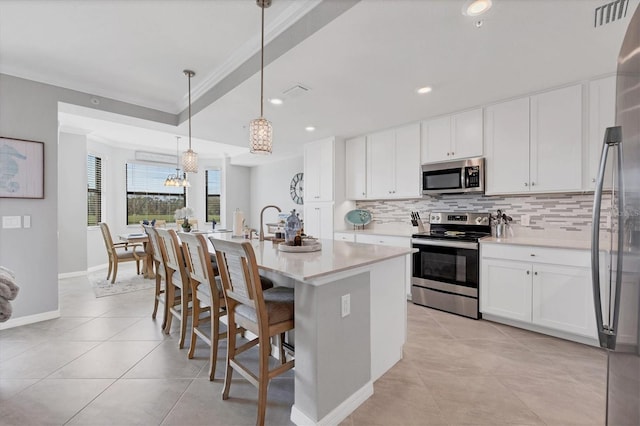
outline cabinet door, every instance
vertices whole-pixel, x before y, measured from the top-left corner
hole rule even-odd
[[[481,262],[480,303],[480,312],[526,322],[531,322],[531,264],[522,262],[483,258]]]
[[[593,295],[591,283],[591,269],[585,268],[539,264],[533,264],[533,310],[532,315],[533,323],[539,325],[570,333],[597,338],[597,334],[595,320]],[[588,256],[587,251],[584,256]]]
[[[304,229],[306,234],[321,239],[334,239],[333,231],[334,229],[333,222],[333,203],[326,202],[312,203],[305,203],[304,214]]]
[[[368,198],[379,199],[390,198],[395,190],[395,130],[387,130],[389,131],[380,132],[367,136],[367,189]]]
[[[333,139],[311,142],[306,144],[304,150],[304,166],[305,172],[304,177],[305,189],[305,202],[329,201],[333,201],[333,178],[334,174],[333,169]]]
[[[352,200],[362,199],[366,198],[366,181],[367,177],[366,172],[366,139],[364,136],[345,141],[346,173],[346,198]]]
[[[353,233],[347,233],[338,232],[334,233],[334,239],[340,241],[355,242],[355,234]]]
[[[526,192],[529,188],[529,98],[522,98],[486,107],[484,114],[485,125],[484,130],[485,134],[484,143],[486,174],[486,194],[496,194]]]
[[[421,197],[420,185],[421,175],[421,166],[419,161],[420,151],[420,127],[417,122],[416,124],[411,125],[396,129],[395,134],[395,188],[392,196],[399,197]]]
[[[477,109],[456,114],[451,117],[451,156],[454,158],[465,158],[482,156],[483,152],[483,116],[482,109]]]
[[[530,190],[535,192],[568,191],[581,190],[582,183],[582,85],[576,85],[536,95],[531,98]]]
[[[447,116],[422,122],[421,160],[421,164],[451,160],[451,116]]]
[[[585,189],[590,190],[594,190],[598,172],[600,159],[603,146],[604,133],[607,127],[615,126],[615,111],[616,77],[612,76],[606,78],[592,81],[589,85],[589,133],[588,156],[588,167],[585,176],[587,181],[585,183]],[[605,187],[611,188],[611,175],[607,173],[605,181]],[[611,161],[613,157],[609,155],[607,169],[611,170]]]

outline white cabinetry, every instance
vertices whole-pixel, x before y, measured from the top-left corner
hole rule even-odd
[[[402,247],[411,247],[411,242],[409,237],[392,236],[375,234],[363,234],[355,232],[355,242],[358,243],[384,245]],[[411,256],[407,256],[406,261],[405,276],[400,278],[404,280],[407,297],[409,300],[411,296],[411,290],[410,275],[412,270],[411,265],[412,260]]]
[[[533,247],[503,244],[481,244],[481,257],[480,310],[485,318],[508,323],[537,331],[555,334],[559,332],[562,337],[578,336],[582,338],[597,339],[591,282],[590,251],[579,250]]]
[[[412,198],[420,197],[420,165],[419,161],[420,143],[420,130],[419,123],[407,126],[375,133],[367,136],[366,144],[367,176],[367,199]]]
[[[305,233],[314,237],[324,239],[333,239],[334,237],[333,221],[334,211],[334,205],[330,202],[320,202],[316,203],[309,203],[309,206],[305,205],[304,225]]]
[[[308,143],[304,145],[304,202],[333,201],[334,169],[334,146],[333,139],[329,140],[321,140]]]
[[[486,107],[485,115],[486,194],[580,191],[582,184],[582,84],[564,88]]]
[[[422,123],[421,160],[422,164],[471,157],[482,156],[483,150],[483,120],[482,109],[476,109],[421,122]]]
[[[367,189],[366,185],[367,179],[367,158],[366,153],[367,149],[366,142],[366,136],[350,139],[345,142],[346,172],[346,198],[351,200],[366,199],[367,195]]]
[[[603,146],[604,134],[606,128],[615,125],[615,111],[616,77],[614,76],[604,78],[592,81],[589,85],[589,133],[588,156],[588,167],[586,168],[584,188],[587,190],[595,190],[595,185],[599,168],[599,162]],[[605,181],[605,187],[611,187],[610,175],[606,175],[609,179]],[[613,156],[607,158],[611,160]],[[608,164],[608,170],[611,170]]]
[[[355,235],[354,233],[342,232],[335,232],[334,235],[334,239],[340,241],[355,242]]]

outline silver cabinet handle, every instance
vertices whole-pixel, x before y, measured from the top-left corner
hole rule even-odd
[[[537,272],[533,272],[535,273],[533,274],[537,276],[539,274]]]
[[[533,254],[530,254],[531,257],[535,257],[536,255],[532,253]]]
[[[525,182],[524,185],[526,188],[528,185],[528,183]]]
[[[595,183],[596,182],[596,178],[592,178],[592,183]]]
[[[449,156],[450,156],[450,153],[448,151],[446,155]]]
[[[452,157],[455,153],[453,152],[451,152]]]
[[[623,154],[622,149],[622,132],[620,126],[606,128],[595,190],[592,219],[591,259],[592,281],[592,287],[594,299],[596,322],[600,346],[609,349],[615,349],[618,325],[622,274],[624,231],[624,226],[618,226],[618,243],[615,255],[617,259],[616,266],[615,289],[606,289],[614,294],[613,317],[609,311],[609,325],[604,325],[600,291],[599,239],[602,195],[608,151],[612,147],[616,149],[617,155],[616,167],[618,171],[617,176],[618,196],[618,212],[624,212],[624,183],[622,169]]]
[[[529,275],[530,273],[529,269],[528,271],[527,269],[526,274]]]
[[[535,186],[535,182],[531,182],[531,186]]]
[[[362,195],[364,196],[367,194],[364,192],[362,192]]]

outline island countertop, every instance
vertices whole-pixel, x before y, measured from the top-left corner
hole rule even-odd
[[[258,266],[262,269],[276,272],[299,281],[306,281],[335,273],[369,265],[389,259],[406,255],[412,253],[414,249],[407,247],[399,247],[354,243],[327,239],[319,240],[323,248],[319,251],[303,253],[282,252],[270,241],[251,240],[233,237],[228,233],[213,233],[207,235],[215,239],[230,240],[240,242],[250,242],[254,250]]]

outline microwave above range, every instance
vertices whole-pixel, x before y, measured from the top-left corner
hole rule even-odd
[[[464,193],[484,193],[484,158],[478,157],[469,159],[422,165],[422,180],[421,184],[422,194],[427,195]]]

